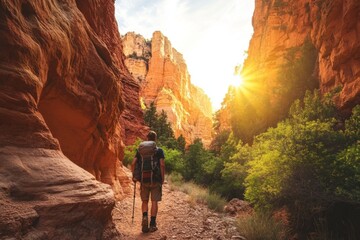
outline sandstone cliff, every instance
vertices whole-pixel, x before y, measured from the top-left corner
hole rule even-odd
[[[0,2],[1,35],[0,40],[0,133],[0,238],[8,236],[17,238],[36,239],[90,239],[111,238],[111,231],[104,232],[104,228],[111,225],[111,212],[114,205],[114,192],[119,197],[130,191],[129,178],[121,166],[123,139],[128,133],[121,125],[125,122],[140,123],[142,115],[138,98],[139,86],[127,71],[124,64],[120,37],[114,15],[114,3],[106,0],[95,0],[86,4],[82,1],[71,0],[67,1],[9,1],[5,0]],[[111,185],[114,191],[107,185],[96,181],[96,179]],[[126,96],[127,91],[133,91],[133,96]]]
[[[148,66],[151,55],[151,41],[147,40],[142,36],[133,32],[128,32],[123,38],[123,50],[125,57],[126,55],[125,63],[129,71],[132,75],[136,79],[139,84],[144,81],[148,71]]]
[[[129,70],[141,85],[141,96],[146,105],[150,105],[153,101],[159,111],[164,110],[167,114],[168,118],[172,125],[176,138],[182,134],[189,145],[195,138],[201,138],[206,146],[210,145],[212,128],[212,110],[210,100],[202,90],[191,83],[190,77],[183,57],[177,50],[173,48],[170,42],[162,33],[157,31],[153,35],[150,48],[149,41],[146,41],[142,36],[131,33],[126,34],[123,39],[123,44],[124,52],[127,57],[125,63]]]
[[[294,1],[286,0],[256,0],[253,21],[254,33],[250,42],[247,59],[245,61],[242,74],[246,79],[246,85],[239,92],[237,100],[244,102],[239,107],[253,106],[256,108],[242,112],[235,118],[238,120],[251,113],[258,122],[254,133],[259,133],[274,124],[285,116],[292,102],[296,99],[302,97],[307,89],[320,88],[321,93],[326,93],[336,89],[341,88],[340,94],[335,98],[338,105],[346,114],[354,106],[360,102],[360,43],[359,39],[360,27],[360,2],[356,0],[345,1],[339,0],[329,1],[319,0],[315,1],[305,0]],[[245,124],[250,124],[255,121],[251,121]]]
[[[338,104],[341,109],[351,107],[359,103],[360,89],[360,43],[359,39],[360,27],[360,2],[356,0],[344,1],[340,0],[328,1],[319,0],[315,1],[305,0],[296,1],[282,0],[257,0],[253,17],[254,34],[250,42],[248,56],[242,73],[250,78],[261,78],[268,89],[272,89],[280,82],[276,82],[278,72],[285,62],[289,62],[289,51],[296,51],[295,57],[299,58],[303,54],[298,47],[302,45],[308,41],[315,46],[316,58],[313,74],[319,82],[319,86],[322,92],[327,92],[341,85],[342,89],[339,96]],[[281,83],[286,84],[291,81]]]
[[[143,113],[139,101],[140,85],[136,78],[134,79],[125,66],[124,60],[125,58],[123,52],[120,35],[118,31],[118,27],[114,15],[114,8],[113,4],[103,1],[95,1],[92,3],[96,12],[90,10],[86,1],[77,1],[77,5],[86,18],[86,19],[90,25],[98,35],[101,40],[106,44],[115,63],[115,66],[118,66],[121,72],[124,77],[121,78],[124,108],[120,118],[121,130],[121,138],[125,145],[133,144],[138,137],[143,139],[147,136],[148,129],[145,125],[143,119]],[[124,157],[120,156],[120,160]]]

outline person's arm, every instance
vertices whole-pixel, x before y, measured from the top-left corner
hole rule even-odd
[[[164,183],[165,177],[165,163],[164,158],[161,158],[160,161],[161,177],[162,179],[162,184]]]
[[[133,176],[132,180],[135,182],[136,182],[136,179],[134,178],[134,172],[137,160],[137,159],[135,156],[131,165],[132,176]]]
[[[131,165],[131,169],[132,173],[134,172],[136,163],[137,162],[137,158],[135,156],[134,158]]]

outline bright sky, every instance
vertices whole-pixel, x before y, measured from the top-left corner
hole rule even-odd
[[[116,12],[116,18],[118,22],[120,34],[124,34],[130,31],[134,31],[148,39],[151,39],[153,31],[159,30],[169,39],[175,49],[182,53],[187,64],[192,83],[202,88],[210,98],[212,102],[214,110],[219,109],[222,101],[227,91],[230,84],[236,85],[238,81],[234,75],[234,70],[235,66],[243,63],[248,46],[253,30],[251,23],[252,16],[254,9],[255,0],[227,0],[225,1],[215,0],[115,0]]]

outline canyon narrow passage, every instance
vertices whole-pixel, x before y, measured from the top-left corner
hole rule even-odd
[[[154,239],[158,240],[173,239],[241,239],[235,227],[235,218],[222,214],[216,213],[210,210],[205,205],[191,203],[187,194],[176,190],[172,190],[170,185],[165,183],[163,187],[163,199],[159,205],[159,211],[157,219],[157,223],[159,230],[155,232],[145,234],[141,232],[141,202],[139,194],[139,183],[137,187],[135,205],[135,212],[134,223],[132,223],[132,210],[133,198],[129,197],[117,202],[116,206],[113,211],[113,217],[116,227],[122,235],[122,239]]]

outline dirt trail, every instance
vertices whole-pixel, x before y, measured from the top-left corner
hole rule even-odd
[[[141,232],[141,201],[139,197],[139,189],[137,189],[136,196],[135,213],[134,222],[132,225],[132,197],[126,198],[124,200],[117,202],[116,207],[113,212],[113,217],[117,228],[122,235],[122,239],[154,239],[158,240],[165,239],[216,239],[220,240],[225,239],[244,239],[239,236],[234,225],[235,219],[227,215],[216,213],[210,210],[206,206],[199,204],[190,204],[188,200],[190,198],[187,194],[177,191],[171,191],[169,184],[163,184],[163,199],[159,205],[159,211],[157,219],[157,223],[159,230],[155,232],[145,234]]]

